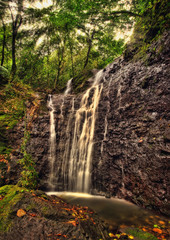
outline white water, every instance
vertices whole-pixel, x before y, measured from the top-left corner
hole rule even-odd
[[[92,158],[93,144],[96,116],[97,109],[99,102],[101,93],[103,88],[103,84],[99,84],[103,74],[102,70],[97,73],[93,84],[91,88],[87,90],[83,96],[80,104],[80,108],[76,111],[75,118],[74,136],[73,137],[71,150],[69,162],[69,170],[68,177],[69,191],[85,192],[89,192],[90,188],[90,180],[91,176],[90,171]]]
[[[108,115],[110,111],[110,102],[108,99],[107,104],[107,111],[105,117],[105,127],[103,139],[101,145],[101,157],[103,153],[104,144],[104,141],[108,140],[107,139],[108,125]],[[112,78],[109,82],[107,96],[109,100],[110,97],[110,87],[112,80]],[[101,163],[101,159],[99,162],[99,166],[100,166],[102,162]],[[106,81],[105,79],[104,83]]]
[[[61,115],[60,113],[61,117],[62,121],[64,118],[63,113],[63,109],[65,101],[65,97],[69,94],[71,93],[72,87],[72,77],[67,83],[66,89],[64,93],[62,102],[61,107]]]
[[[67,95],[71,93],[72,87],[72,78],[67,82],[67,86],[66,89],[64,93],[64,95]]]
[[[56,188],[55,183],[58,178],[57,176],[56,178],[56,174],[54,168],[54,167],[56,160],[56,138],[55,121],[54,115],[55,109],[53,104],[53,100],[52,95],[49,95],[48,104],[49,111],[50,113],[50,133],[49,144],[50,146],[49,155],[50,171],[48,184],[50,189],[53,190]],[[64,94],[61,106],[61,111],[60,116],[61,120],[62,120],[64,119],[63,113],[63,109],[65,96],[69,94],[71,91],[72,78],[67,82],[67,86],[65,91]],[[60,120],[60,126],[61,128],[62,121],[61,122]]]
[[[67,170],[68,166],[68,161],[70,152],[71,142],[71,134],[72,130],[71,125],[72,120],[74,117],[74,110],[75,112],[74,105],[74,97],[72,100],[72,107],[71,112],[69,117],[68,122],[66,129],[66,134],[65,145],[65,149],[63,157],[62,167],[61,172],[62,170],[62,175],[64,180],[64,184],[66,184],[67,186],[68,176]]]
[[[49,160],[50,166],[50,170],[49,181],[48,183],[51,190],[52,188],[52,191],[55,187],[54,182],[54,165],[56,158],[56,137],[55,124],[54,113],[55,109],[54,108],[52,99],[52,95],[49,95],[49,97],[48,106],[50,110],[50,140],[49,138],[50,143]]]
[[[74,105],[74,97],[72,100],[72,108],[69,115],[66,129],[65,130],[65,148],[61,164],[58,163],[58,170],[54,174],[54,165],[57,158],[56,155],[56,135],[55,130],[54,109],[51,94],[49,97],[49,101],[48,105],[50,109],[50,154],[49,159],[51,166],[49,181],[49,186],[52,191],[58,186],[54,186],[54,179],[56,183],[59,179],[58,177],[59,175],[63,182],[63,189],[67,189],[68,191],[83,192],[89,193],[90,189],[91,173],[90,174],[91,167],[93,147],[93,142],[95,127],[96,115],[101,93],[103,88],[103,83],[100,82],[103,76],[103,69],[96,74],[92,87],[87,90],[82,97],[79,108],[76,112]],[[72,86],[72,79],[70,79],[67,84],[66,90],[63,96],[63,100],[60,109],[61,111],[58,126],[60,129],[65,120],[63,113],[63,109],[67,95],[70,94]],[[57,146],[60,148],[60,141]],[[74,126],[74,130],[73,132],[72,126]],[[73,122],[74,119],[74,124],[72,124]],[[56,176],[56,179],[53,178]]]

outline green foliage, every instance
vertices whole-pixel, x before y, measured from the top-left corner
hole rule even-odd
[[[91,77],[93,76],[92,72],[88,70],[84,70],[83,72],[73,78],[73,85],[75,93],[78,93],[82,91],[87,90],[85,89],[89,86],[86,85],[86,81]]]
[[[8,82],[9,78],[9,73],[7,69],[2,66],[0,66],[0,85],[5,84]]]
[[[165,30],[168,30],[169,26],[169,15],[168,0],[157,0],[153,1],[149,1],[149,6],[147,3],[147,9],[146,7],[142,7],[143,17],[139,19],[135,26],[134,31],[134,33],[131,39],[131,41],[129,45],[127,45],[125,53],[125,57],[132,59],[136,61],[137,59],[141,59],[145,60],[147,51],[149,49],[152,42],[160,37]],[[152,51],[156,54],[156,51],[155,47]]]
[[[18,32],[15,44],[17,49],[16,56],[17,72],[18,80],[30,85],[39,90],[49,91],[51,88],[61,92],[65,87],[68,79],[82,74],[85,67],[88,72],[94,68],[100,68],[105,66],[122,53],[123,49],[123,41],[117,43],[114,39],[115,32],[114,29],[118,24],[124,27],[129,20],[126,14],[115,15],[112,8],[116,7],[123,9],[124,5],[118,3],[118,0],[113,1],[99,0],[101,1],[64,0],[45,8],[40,9],[30,8],[22,8],[19,14],[23,17],[22,25],[28,23],[33,25]],[[9,18],[9,22],[5,22],[6,32],[5,53],[4,66],[10,69],[12,66],[13,59],[11,59],[11,43],[9,40],[13,34],[10,25],[11,17],[4,11],[5,16]],[[3,25],[0,28],[0,42],[3,42],[4,30]]]
[[[17,50],[16,54],[17,76],[16,81],[21,81],[26,84],[30,85],[37,90],[49,91],[54,88],[57,91],[63,91],[69,79],[83,74],[84,70],[89,71],[95,68],[101,69],[111,62],[123,52],[124,48],[124,44],[123,40],[116,41],[114,37],[117,29],[126,31],[127,28],[131,28],[136,17],[139,19],[136,27],[136,32],[141,43],[133,43],[134,47],[144,45],[146,39],[152,38],[163,31],[166,27],[167,21],[167,0],[159,1],[161,0],[139,1],[133,0],[131,5],[117,0],[114,1],[110,0],[89,1],[79,0],[65,0],[61,1],[54,1],[52,5],[46,8],[39,9],[33,8],[22,8],[23,1],[21,1],[19,14],[23,19],[22,23],[23,27],[17,35],[15,45]],[[6,9],[3,10],[3,6],[0,6],[3,14],[3,21],[0,27],[0,47],[0,53],[5,53],[4,66],[9,70],[12,66],[11,35],[13,35],[11,27],[11,17]],[[12,1],[6,1],[7,6]],[[29,22],[29,27],[24,27]],[[80,85],[85,81],[79,81]],[[137,17],[142,15],[142,19]],[[20,27],[19,22],[17,22],[18,26]],[[3,44],[4,40],[5,35],[5,44]],[[6,17],[9,21],[5,21]],[[1,4],[3,5],[4,1]]]
[[[21,151],[23,155],[23,157],[19,162],[21,165],[23,170],[21,173],[21,177],[18,183],[20,185],[23,187],[30,189],[34,189],[37,188],[37,181],[38,175],[35,169],[35,163],[33,160],[31,155],[27,153],[26,147],[29,140],[30,136],[29,132],[25,129],[23,141],[21,147]]]
[[[138,239],[143,240],[157,240],[157,238],[150,233],[142,231],[142,230],[136,228],[135,230],[135,228],[131,229],[130,228],[126,230],[126,233],[130,234]]]

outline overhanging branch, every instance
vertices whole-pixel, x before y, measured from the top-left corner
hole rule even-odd
[[[133,12],[125,10],[120,10],[122,11],[117,11],[111,12],[111,16],[112,15],[125,14],[136,17],[141,17],[142,19],[143,16]]]

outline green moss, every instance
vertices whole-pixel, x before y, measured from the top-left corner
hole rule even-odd
[[[41,212],[45,215],[49,212],[49,207],[47,206],[45,206],[41,208]]]
[[[29,86],[20,82],[16,82],[10,83],[10,82],[4,86],[4,87],[0,89],[0,154],[9,154],[11,150],[9,144],[8,146],[8,141],[6,137],[8,129],[11,129],[23,118],[26,106],[25,107],[25,102],[33,102],[36,98],[36,97],[33,92]]]
[[[14,206],[24,197],[23,193],[28,190],[19,187],[17,186],[7,185],[0,188],[0,195],[2,199],[0,202],[0,231],[8,231],[12,223],[11,217],[14,212],[13,211]]]
[[[158,40],[163,33],[163,32],[169,28],[169,17],[168,0],[157,0],[151,7],[151,8],[146,10],[143,14],[142,18],[139,19],[136,24],[134,30],[134,32],[131,38],[130,44],[127,45],[124,53],[125,59],[135,61],[141,59],[145,61],[147,57],[147,54],[146,54],[148,50],[154,54],[158,54],[158,51],[160,54],[161,49],[156,49],[154,46],[151,50],[151,45],[153,41]]]
[[[32,204],[27,205],[25,210],[27,211],[36,209],[37,208],[37,204],[33,202],[30,203]]]
[[[136,239],[145,240],[157,240],[157,238],[151,234],[147,232],[145,232],[139,229],[135,228],[131,229],[132,228],[127,228],[125,232],[128,234],[133,235],[131,236],[138,238]]]

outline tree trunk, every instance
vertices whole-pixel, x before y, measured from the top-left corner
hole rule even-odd
[[[65,44],[66,38],[64,38],[63,46],[61,50],[61,53],[60,52],[59,50],[58,54],[58,58],[59,62],[57,68],[57,76],[54,82],[54,89],[55,89],[57,84],[59,81],[60,76],[60,72],[62,68],[63,59],[64,59]],[[61,54],[61,56],[59,55]]]
[[[14,76],[16,72],[16,55],[15,57],[16,53],[16,40],[17,32],[15,28],[15,26],[13,26],[12,42],[12,76]]]
[[[2,20],[3,28],[3,41],[2,52],[1,65],[2,66],[3,66],[5,53],[6,37],[6,27],[3,21]]]
[[[16,64],[16,39],[19,27],[21,26],[22,22],[22,18],[20,14],[16,14],[18,15],[16,17],[14,21],[14,17],[11,11],[12,25],[12,68],[11,72],[12,74],[12,78],[14,78],[16,71],[17,67]]]
[[[92,47],[92,42],[95,34],[95,30],[94,29],[91,36],[88,40],[88,45],[89,43],[88,48],[88,50],[85,62],[83,70],[84,69],[85,69],[89,61],[90,52]]]
[[[85,69],[88,63],[89,59],[90,52],[92,47],[92,42],[90,38],[88,42],[89,42],[88,50],[85,62],[84,66],[84,70]]]

